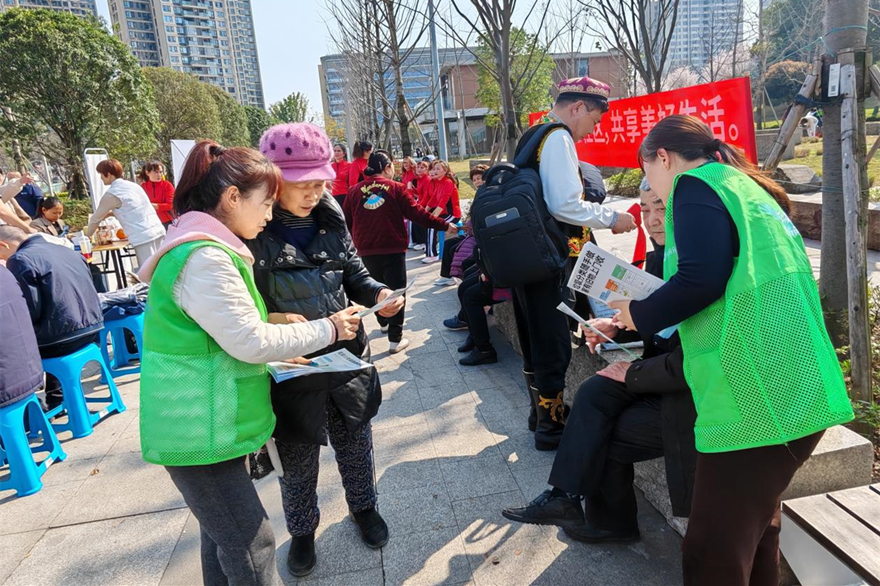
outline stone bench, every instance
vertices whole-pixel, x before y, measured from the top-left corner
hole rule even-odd
[[[812,456],[796,474],[782,499],[788,499],[830,492],[870,484],[872,477],[873,450],[871,442],[841,425],[828,430]],[[647,500],[665,516],[670,525],[683,536],[687,526],[687,520],[673,516],[666,481],[666,475],[663,457],[637,464],[635,471],[635,483],[644,493]],[[583,381],[608,364],[629,359],[624,353],[619,351],[606,353],[601,356],[591,355],[586,347],[579,347],[573,350],[572,359],[566,374],[566,403],[571,405],[578,388]],[[511,342],[517,352],[521,353],[518,342],[512,308],[509,303],[495,305],[494,311],[496,326]]]

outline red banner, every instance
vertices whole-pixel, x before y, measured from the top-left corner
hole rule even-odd
[[[637,152],[642,141],[657,122],[667,116],[675,114],[688,114],[698,117],[709,125],[716,137],[742,149],[749,160],[757,164],[757,153],[749,77],[742,77],[733,79],[664,92],[611,101],[610,108],[592,134],[581,140],[576,145],[579,159],[600,166],[637,168],[638,164]],[[531,113],[529,120],[531,126],[546,113]]]

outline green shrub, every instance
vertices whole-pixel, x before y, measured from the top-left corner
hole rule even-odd
[[[625,197],[639,197],[639,188],[642,178],[642,172],[638,169],[630,169],[614,175],[609,178],[606,182],[608,193]]]
[[[87,225],[89,216],[92,212],[91,199],[76,199],[70,198],[66,192],[61,192],[56,194],[62,201],[64,205],[64,212],[63,219],[70,227],[71,232],[75,232],[81,230]]]

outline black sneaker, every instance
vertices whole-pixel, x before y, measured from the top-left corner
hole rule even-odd
[[[460,353],[466,353],[470,352],[476,348],[473,338],[469,335],[463,344],[456,349]]]
[[[306,576],[312,573],[316,564],[316,557],[314,539],[314,533],[303,536],[296,536],[292,537],[287,559],[288,569],[293,576],[300,577]]]
[[[447,328],[451,330],[464,330],[468,329],[468,324],[461,320],[457,315],[443,321],[443,325]]]
[[[468,355],[460,359],[459,364],[467,366],[472,366],[486,364],[493,364],[498,362],[497,352],[492,348],[486,351],[482,351],[476,348],[474,348]]]
[[[549,488],[525,507],[504,509],[501,514],[506,518],[518,522],[539,525],[553,525],[563,527],[582,527],[585,522],[580,499],[567,496],[552,496]]]
[[[386,523],[374,507],[367,510],[351,514],[351,518],[359,527],[363,541],[369,547],[375,549],[381,548],[388,542],[389,534],[388,528]]]
[[[628,543],[635,542],[640,540],[640,533],[638,529],[628,532],[612,531],[592,528],[589,524],[585,523],[580,526],[564,526],[563,529],[566,535],[577,541],[587,543]]]

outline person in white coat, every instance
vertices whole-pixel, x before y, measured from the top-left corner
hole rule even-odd
[[[121,163],[114,159],[106,159],[97,165],[96,170],[100,173],[103,184],[109,186],[99,202],[96,210],[90,217],[85,232],[90,238],[95,232],[101,221],[111,213],[118,219],[137,256],[138,267],[143,267],[149,257],[159,250],[165,236],[165,230],[145,191],[137,184],[122,178],[123,170]]]

